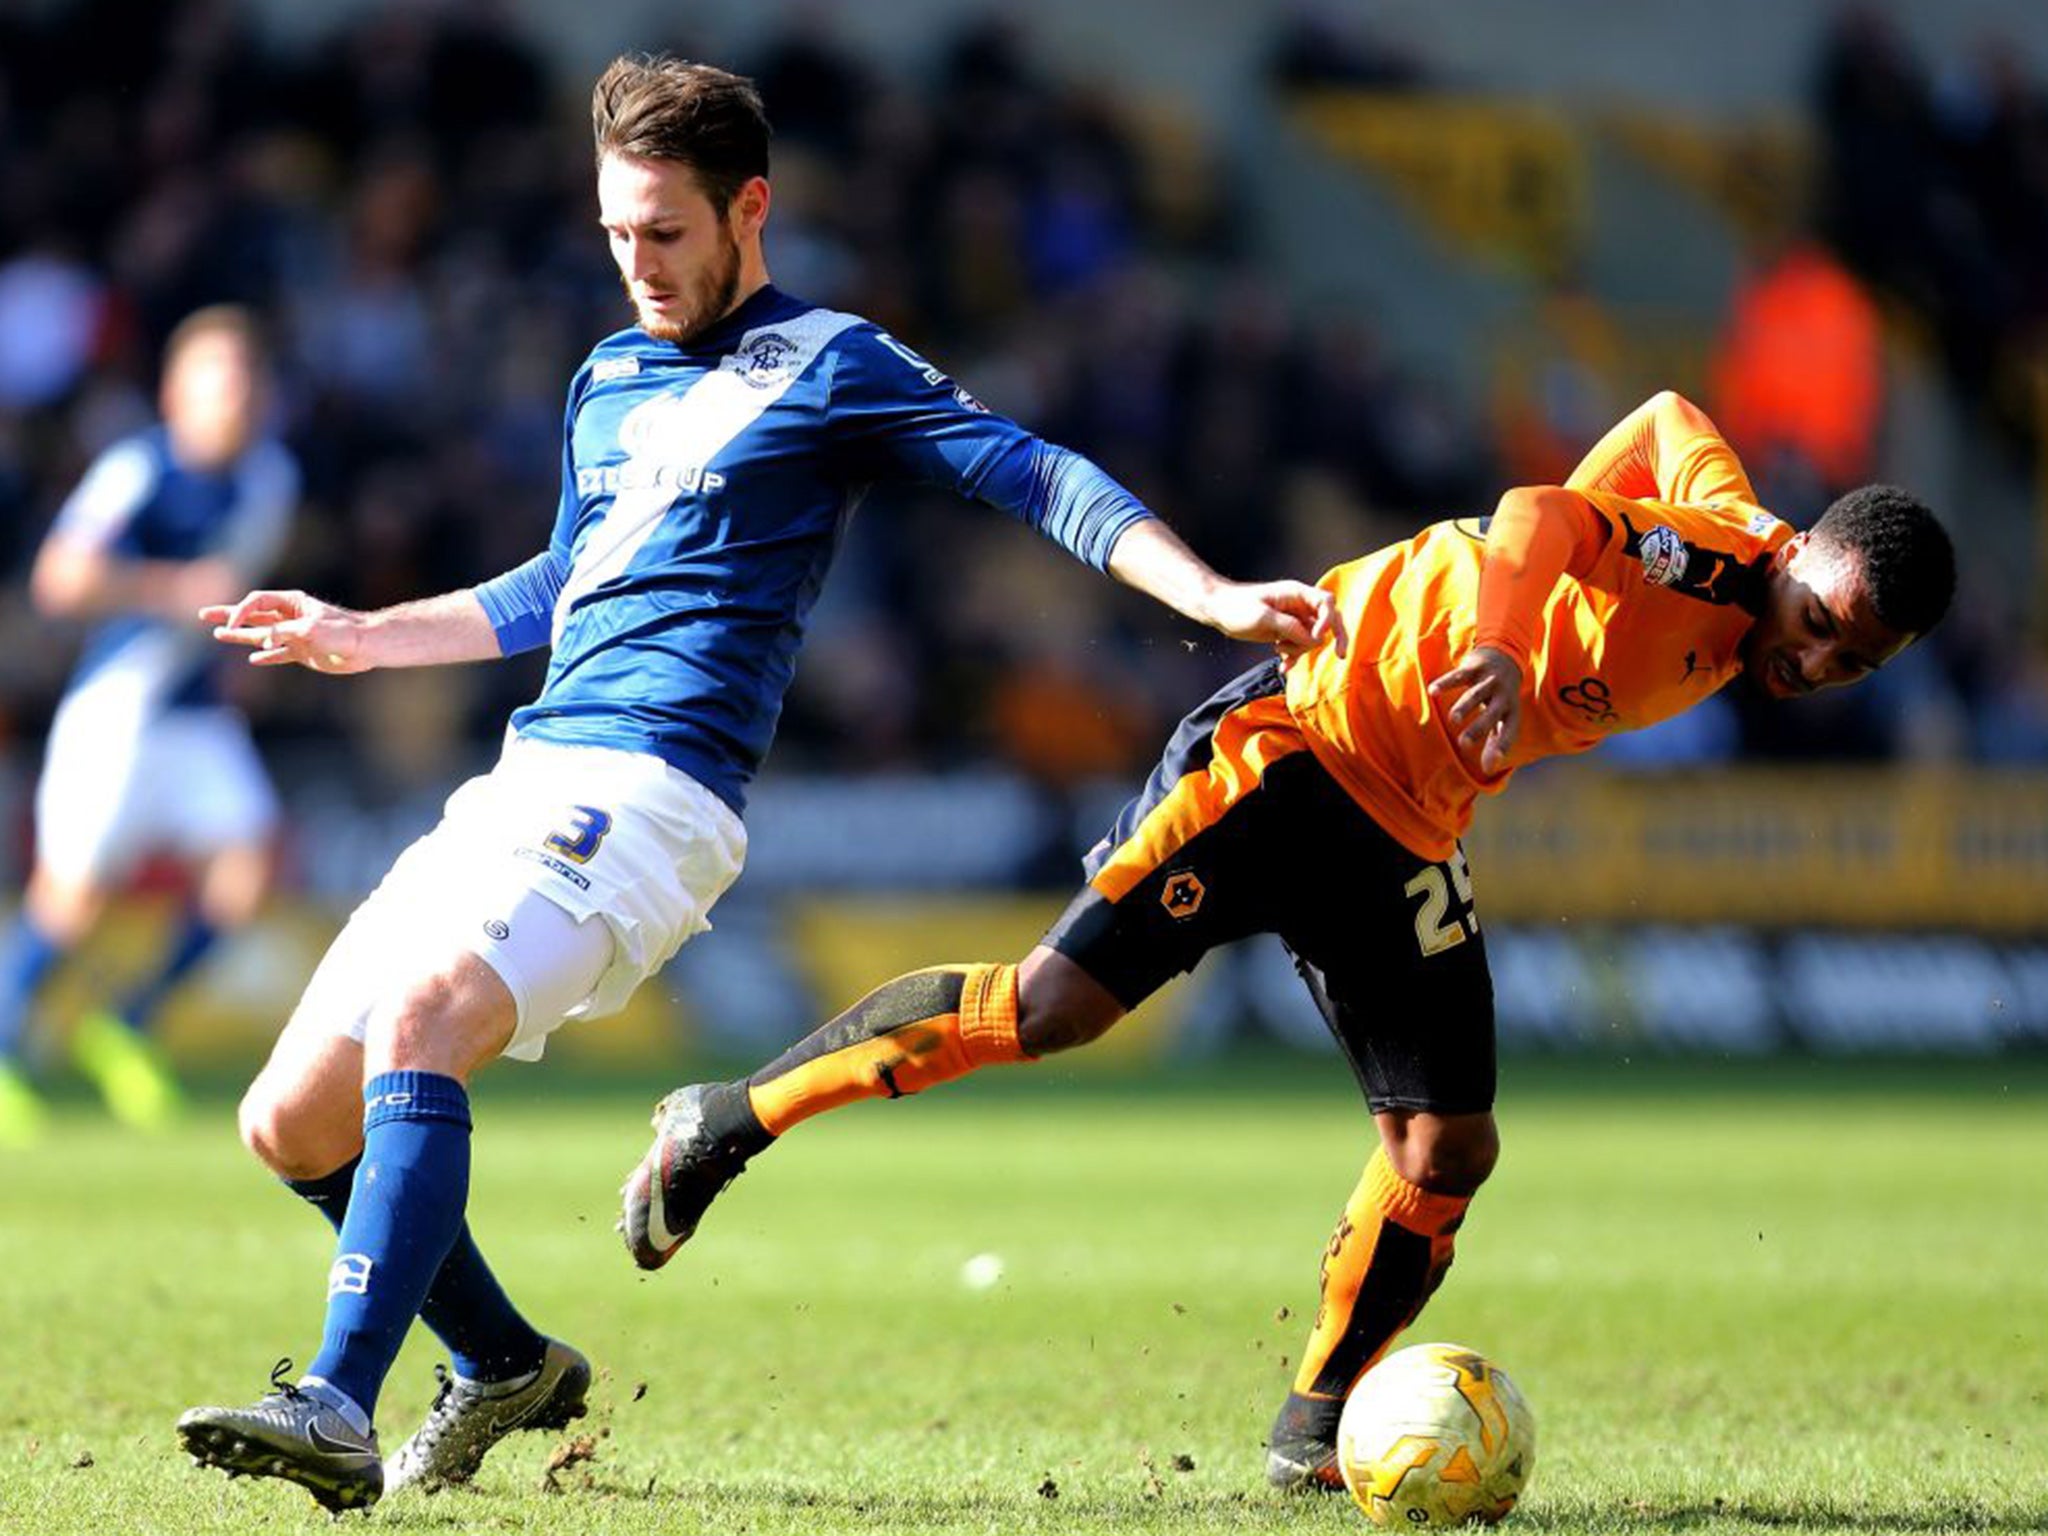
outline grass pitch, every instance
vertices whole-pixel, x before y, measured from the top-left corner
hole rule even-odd
[[[1318,1250],[1369,1148],[1369,1124],[1339,1064],[1131,1082],[1073,1076],[1054,1063],[940,1091],[912,1103],[858,1106],[797,1130],[736,1184],[668,1271],[640,1276],[611,1232],[616,1184],[643,1148],[650,1092],[581,1089],[548,1070],[503,1069],[482,1084],[472,1219],[486,1250],[536,1323],[576,1341],[602,1369],[586,1437],[519,1436],[495,1453],[472,1490],[387,1500],[368,1519],[393,1532],[1354,1532],[1369,1528],[1346,1500],[1271,1495],[1261,1483],[1261,1440],[1312,1315]],[[1502,1092],[1505,1158],[1461,1238],[1457,1269],[1410,1339],[1449,1338],[1488,1351],[1515,1375],[1537,1410],[1541,1445],[1530,1495],[1508,1529],[1530,1532],[2048,1531],[2048,1063],[1891,1070],[1776,1061],[1717,1068],[1509,1064]],[[173,1137],[139,1141],[77,1107],[43,1149],[0,1157],[0,1531],[108,1535],[333,1529],[301,1490],[195,1470],[177,1453],[170,1424],[185,1405],[254,1398],[276,1356],[313,1351],[331,1240],[237,1148],[225,1099]],[[435,1341],[415,1334],[378,1413],[388,1451],[412,1428],[431,1395]],[[1002,1279],[977,1291],[961,1278],[973,1255],[1000,1255]]]

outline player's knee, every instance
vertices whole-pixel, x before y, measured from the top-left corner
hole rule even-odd
[[[1043,1004],[1035,1008],[1023,1006],[1020,1001],[1018,1032],[1020,1045],[1028,1055],[1036,1057],[1085,1045],[1105,1034],[1115,1021],[1113,1017],[1090,1016],[1078,1010]]]
[[[320,1113],[317,1107],[288,1093],[281,1093],[260,1077],[245,1094],[238,1108],[238,1127],[243,1144],[272,1172],[285,1179],[316,1178],[344,1164],[359,1148],[359,1124],[354,1135],[335,1116]]]
[[[1123,1010],[1105,990],[1077,971],[1078,980],[1041,969],[1020,983],[1018,1005],[1018,1040],[1026,1054],[1036,1057],[1085,1045],[1101,1037],[1123,1016]]]
[[[1499,1159],[1500,1145],[1497,1127],[1490,1114],[1444,1117],[1417,1115],[1408,1120],[1401,1134],[1390,1140],[1386,1150],[1396,1172],[1407,1182],[1432,1193],[1459,1196],[1473,1195],[1491,1174]]]

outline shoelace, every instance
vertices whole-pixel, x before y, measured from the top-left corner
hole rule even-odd
[[[443,1411],[458,1391],[458,1382],[446,1364],[436,1363],[434,1369],[438,1384],[437,1391],[424,1422],[413,1438],[418,1449],[417,1454],[424,1456],[436,1448],[441,1437],[456,1421],[456,1413]]]
[[[281,1357],[274,1365],[270,1374],[270,1386],[273,1395],[280,1395],[290,1399],[303,1399],[309,1397],[296,1383],[284,1379],[295,1371],[292,1357]]]

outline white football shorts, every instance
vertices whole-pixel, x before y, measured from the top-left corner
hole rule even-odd
[[[196,860],[233,846],[264,841],[275,827],[278,811],[275,794],[240,713],[226,707],[180,708],[142,719],[89,707],[73,708],[68,700],[53,721],[35,803],[37,859],[61,878],[110,886],[126,876],[144,856],[160,852]]]
[[[710,928],[709,910],[742,870],[748,840],[739,815],[698,782],[652,755],[512,738],[492,771],[467,781],[449,797],[440,824],[405,850],[381,883],[354,912],[308,984],[290,1028],[319,1028],[361,1041],[373,1009],[464,952],[479,955],[506,983],[518,1006],[519,1020],[505,1056],[539,1060],[548,1035],[564,1021],[612,1014],[691,937]]]

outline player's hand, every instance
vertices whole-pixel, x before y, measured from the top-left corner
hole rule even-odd
[[[1449,700],[1444,717],[1456,732],[1459,749],[1469,755],[1476,752],[1481,772],[1491,775],[1502,771],[1519,735],[1522,671],[1517,663],[1498,649],[1482,646],[1471,649],[1457,665],[1428,684],[1432,701],[1441,707]]]
[[[212,625],[215,639],[251,649],[250,663],[260,666],[300,665],[321,673],[344,674],[369,670],[374,664],[365,651],[363,614],[322,601],[300,591],[261,590],[249,593],[233,604],[202,607],[197,614],[201,622]]]
[[[1257,583],[1222,582],[1210,595],[1204,616],[1207,624],[1238,640],[1273,644],[1284,660],[1290,660],[1327,639],[1333,639],[1339,656],[1345,653],[1348,642],[1333,594],[1325,589],[1290,580]]]

